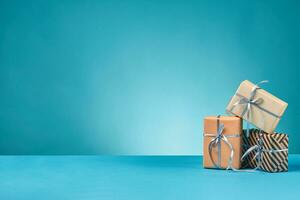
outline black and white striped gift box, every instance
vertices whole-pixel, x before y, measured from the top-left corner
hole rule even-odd
[[[244,154],[249,148],[260,145],[259,144],[258,140],[262,140],[261,147],[262,151],[260,159],[260,163],[257,156],[255,159],[255,155],[258,155],[256,150],[250,152],[244,159],[243,164],[242,162],[243,167],[258,168],[265,171],[270,172],[281,172],[288,171],[288,135],[283,133],[268,133],[261,131],[257,129],[250,129],[250,136],[246,137],[243,133],[243,140],[244,144],[243,149]]]

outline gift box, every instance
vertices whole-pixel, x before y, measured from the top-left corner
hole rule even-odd
[[[250,133],[249,137],[244,136],[243,139],[244,144],[243,147],[244,155],[243,153],[242,160],[243,160],[242,165],[244,167],[248,167],[256,169],[260,169],[269,172],[281,172],[288,171],[288,135],[283,133],[267,133],[263,131],[256,129],[250,129]],[[246,132],[246,130],[243,131]]]
[[[242,119],[238,117],[232,116],[212,116],[204,118],[204,128],[203,161],[203,166],[206,168],[236,169],[239,169],[241,166],[241,161],[240,161],[242,150],[241,141],[242,143]]]
[[[240,85],[235,94],[231,99],[226,109],[227,112],[237,116],[241,117],[245,120],[253,124],[257,127],[266,132],[271,133],[275,130],[276,127],[288,104],[264,90],[259,87],[259,84],[254,84],[247,80],[244,80]]]

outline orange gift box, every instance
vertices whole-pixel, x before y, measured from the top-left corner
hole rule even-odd
[[[241,162],[240,160],[242,152],[242,119],[238,117],[232,116],[210,116],[204,118],[204,133],[203,156],[203,167],[208,168],[235,169],[239,169],[241,166]]]

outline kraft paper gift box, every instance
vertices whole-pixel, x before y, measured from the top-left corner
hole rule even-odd
[[[241,166],[241,161],[240,161],[242,150],[241,141],[242,143],[242,119],[238,117],[232,116],[212,116],[204,118],[204,128],[203,161],[203,167],[208,168],[235,169],[239,169]]]
[[[243,168],[248,167],[256,169],[260,169],[269,172],[281,172],[288,171],[288,135],[283,133],[267,133],[257,129],[250,129],[250,133],[249,137],[243,136],[244,144],[244,153],[242,157],[243,162],[242,163]],[[246,132],[246,130],[243,131]]]
[[[280,119],[287,107],[287,103],[274,96],[268,92],[262,89],[258,86],[259,84],[256,85],[245,79],[240,85],[235,94],[231,99],[226,109],[227,112],[240,117],[266,132],[271,133],[274,131]]]

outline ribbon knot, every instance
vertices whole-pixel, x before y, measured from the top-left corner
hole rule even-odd
[[[262,103],[263,101],[263,99],[262,98],[252,99],[250,97],[249,101],[247,98],[243,98],[246,100],[241,102],[243,103],[242,104],[245,102],[247,104],[254,105],[258,105]]]
[[[214,146],[219,144],[223,138],[224,137],[226,136],[223,135],[224,125],[225,124],[220,124],[218,127],[217,131],[217,135],[216,136],[212,141],[214,145]]]
[[[256,95],[256,90],[260,88],[256,87],[255,87],[253,91],[252,91],[250,96],[249,98],[243,97],[235,104],[246,104],[246,106],[244,110],[243,111],[242,115],[243,117],[246,113],[247,115],[249,114],[251,110],[251,106],[253,105],[257,105],[257,106],[261,104],[262,102],[263,104],[263,100],[262,98],[258,98],[254,99],[255,93]]]

